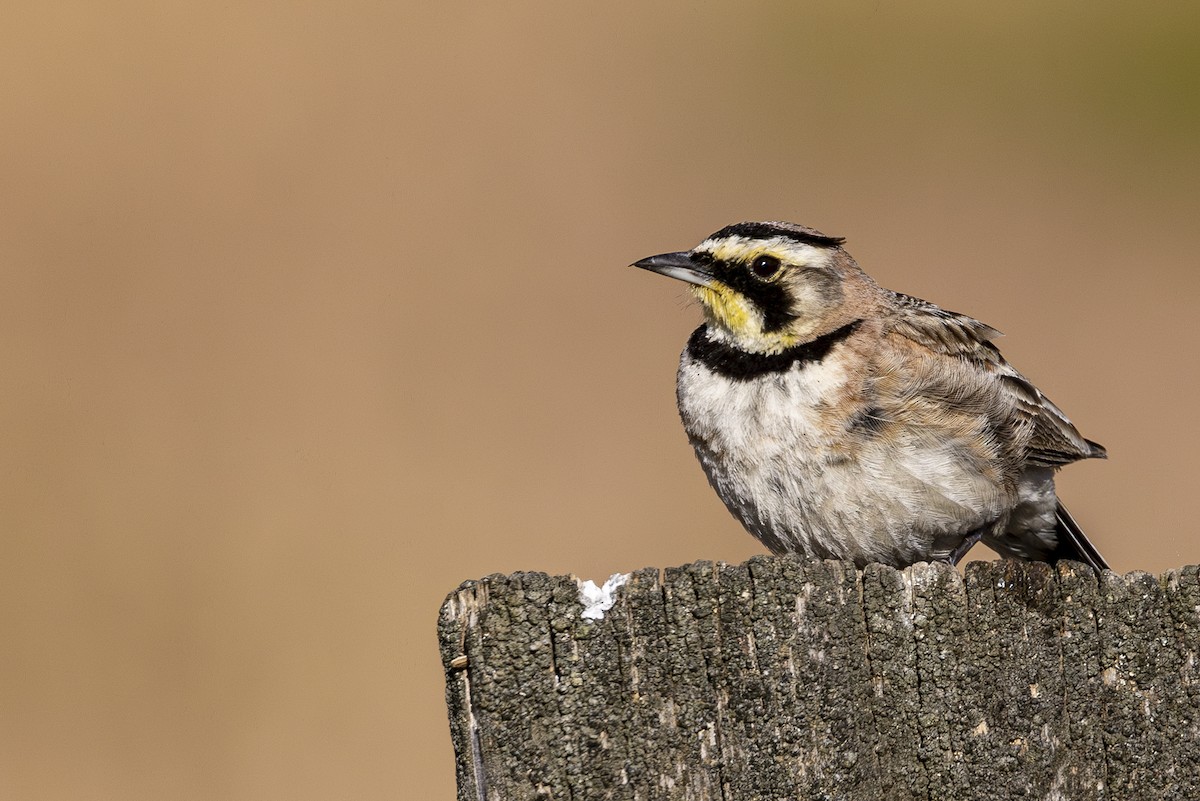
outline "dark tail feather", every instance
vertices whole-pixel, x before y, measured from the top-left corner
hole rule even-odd
[[[1110,569],[1108,564],[1088,539],[1074,519],[1060,501],[1057,506],[1057,519],[1056,532],[1058,536],[1057,546],[1051,557],[1054,562],[1065,559],[1082,562],[1098,570]]]

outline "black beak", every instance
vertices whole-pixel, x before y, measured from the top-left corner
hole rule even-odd
[[[690,283],[702,286],[710,286],[713,281],[713,276],[701,265],[692,260],[690,252],[677,252],[651,256],[636,262],[632,266],[648,270]]]

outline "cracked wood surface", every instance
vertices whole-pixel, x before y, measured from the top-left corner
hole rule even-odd
[[[1096,575],[1081,565],[1002,562],[968,564],[964,577],[945,565],[918,565],[904,570],[758,556],[741,566],[704,562],[663,571],[644,569],[633,574],[602,621],[582,621],[575,578],[522,573],[467,582],[448,597],[440,613],[439,628],[460,801],[527,799],[1038,799],[1187,798],[1200,790],[1200,693],[1195,656],[1200,647],[1200,580],[1196,566],[1164,574]]]

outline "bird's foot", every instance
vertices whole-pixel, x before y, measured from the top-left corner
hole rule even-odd
[[[955,566],[964,558],[969,550],[981,540],[985,533],[985,529],[981,528],[968,533],[960,544],[950,552],[946,560],[950,565]]]

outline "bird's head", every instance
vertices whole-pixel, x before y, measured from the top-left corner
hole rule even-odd
[[[721,229],[689,251],[662,254],[642,259],[632,265],[688,282],[694,295],[704,307],[710,333],[743,350],[756,353],[776,353],[810,341],[858,319],[876,303],[880,289],[841,247],[843,240],[803,226],[781,222],[743,222]]]

